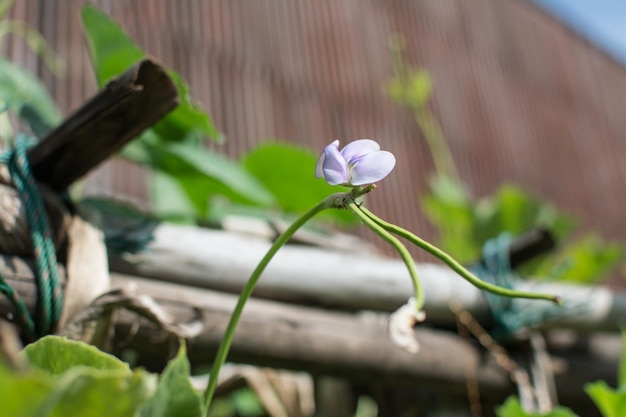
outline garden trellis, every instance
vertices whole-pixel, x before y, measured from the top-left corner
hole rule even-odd
[[[489,310],[482,293],[446,268],[431,264],[418,265],[427,295],[427,325],[414,330],[421,347],[416,355],[400,349],[386,337],[388,316],[413,294],[403,262],[364,253],[302,245],[289,245],[281,250],[260,281],[253,300],[246,308],[230,356],[232,360],[259,365],[295,369],[364,381],[386,382],[392,384],[413,384],[463,393],[467,369],[473,369],[480,389],[495,402],[516,391],[508,372],[490,360],[477,347],[449,330],[456,322],[449,303],[455,301],[480,322],[490,321]],[[172,335],[189,337],[189,355],[194,367],[209,363],[217,348],[236,299],[235,294],[242,288],[250,273],[269,246],[272,237],[261,237],[224,231],[160,224],[154,231],[154,239],[135,255],[110,256],[111,288],[121,288],[128,297],[150,296],[157,304],[136,307],[161,314],[138,322],[135,314],[122,314],[113,322],[116,339],[109,342],[111,348],[121,343],[139,352],[139,363],[159,370],[173,351]],[[159,65],[148,59],[125,73],[29,151],[35,177],[55,190],[63,189],[176,106],[176,93]],[[567,311],[546,326],[584,332],[599,330],[616,331],[626,312],[626,295],[601,288],[533,282],[521,282],[534,291],[561,294]],[[610,371],[619,353],[612,349],[608,358],[601,351],[570,352],[553,350],[554,359],[571,365],[555,376],[561,399],[576,401],[583,381],[614,378]],[[23,296],[33,314],[36,310],[34,279],[24,244],[25,222],[20,219],[21,228],[2,239],[19,243],[14,247],[4,245],[0,272]],[[69,215],[60,203],[46,206],[60,234],[65,234]],[[79,314],[97,294],[88,279],[78,278],[90,292],[89,297],[74,293],[66,303],[71,305],[75,296],[84,300],[73,307],[72,314]],[[103,251],[102,236],[88,227],[91,239],[80,249],[84,252]],[[107,278],[103,259],[77,269],[81,273]],[[5,186],[2,193],[17,209],[12,220],[19,219],[23,211],[13,190]],[[3,316],[10,312],[10,305],[3,299],[0,304]],[[78,258],[84,261],[100,259],[92,253]],[[64,279],[66,292],[75,284]],[[599,335],[590,340],[608,340]],[[119,302],[119,309],[129,306]],[[575,365],[590,362],[583,368]],[[65,267],[60,274],[66,279]],[[583,302],[586,308],[576,310]]]

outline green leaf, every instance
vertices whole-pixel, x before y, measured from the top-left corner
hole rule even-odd
[[[235,193],[248,200],[260,205],[267,206],[274,205],[276,202],[274,195],[264,186],[262,182],[249,173],[245,168],[223,156],[210,151],[202,147],[185,144],[172,143],[165,146],[165,151],[171,156],[185,162],[191,166],[206,177],[213,179],[227,187]]]
[[[142,370],[132,372],[129,367],[118,359],[82,342],[73,341],[57,336],[48,336],[26,347],[23,353],[29,361],[35,367],[21,372],[12,372],[0,365],[0,417],[22,415],[48,417],[77,417],[81,416],[98,417],[102,416],[131,417],[135,416],[140,407],[154,392],[156,385],[156,377]]]
[[[154,214],[160,218],[170,221],[194,224],[196,220],[201,217],[204,211],[198,210],[197,205],[192,202],[185,190],[181,185],[181,179],[159,171],[153,171],[150,176],[149,181],[151,196],[151,207]]]
[[[274,195],[280,207],[287,212],[303,213],[334,192],[346,191],[345,187],[331,186],[321,179],[315,178],[315,169],[317,156],[306,150],[296,146],[276,142],[262,144],[245,155],[242,160],[243,166],[270,192]],[[341,224],[354,224],[357,220],[353,214],[344,210],[327,210],[318,217],[329,219]]]
[[[181,341],[180,348],[175,358],[169,362],[160,378],[155,395],[149,401],[145,403],[141,410],[141,417],[204,417],[205,413],[201,394],[193,388],[189,380],[190,372],[190,366],[186,355],[186,351],[184,341]]]
[[[144,402],[153,395],[156,377],[142,370],[132,372],[105,370],[81,367],[77,367],[67,371],[55,381],[56,391],[52,397],[55,401],[48,404],[55,406],[48,415],[52,417],[107,417],[111,416],[120,417],[134,417]]]
[[[549,278],[584,284],[595,284],[609,272],[614,269],[623,258],[624,251],[624,247],[618,243],[604,242],[599,236],[593,235],[589,235],[571,243],[567,244],[558,254],[558,262],[552,266],[549,270],[543,270],[541,275]]]
[[[162,138],[178,141],[187,141],[199,143],[205,137],[209,137],[219,142],[223,142],[223,138],[215,128],[209,115],[193,102],[189,93],[189,88],[181,76],[172,70],[168,70],[168,74],[177,87],[181,102],[180,105],[165,118],[154,125],[153,130]]]
[[[577,417],[577,415],[567,408],[563,407],[558,407],[547,413],[528,413],[523,410],[517,398],[513,397],[509,397],[504,404],[497,409],[496,413],[498,417]]]
[[[38,79],[23,69],[0,57],[0,104],[5,105],[19,116],[23,120],[30,124],[34,133],[41,135],[50,128],[48,127],[57,125],[60,121],[60,115],[54,102]],[[37,129],[40,127],[45,127],[42,129]]]
[[[551,205],[536,199],[517,187],[510,185],[503,185],[493,197],[482,199],[476,206],[475,210],[476,226],[475,230],[477,239],[482,242],[498,235],[504,231],[517,235],[521,234],[535,227],[544,227],[550,229],[559,239],[569,232],[575,227],[572,219],[559,212]]]
[[[110,355],[99,350],[95,347],[82,342],[72,340],[56,336],[47,336],[25,347],[23,353],[26,357],[29,363],[54,375],[58,375],[74,367],[81,365],[102,370],[112,370],[130,372],[129,366],[114,356]]]
[[[585,390],[592,399],[601,412],[604,417],[622,417],[626,408],[626,385],[622,385],[616,390],[608,386],[605,381],[599,381],[585,385]]]
[[[88,46],[94,69],[98,86],[103,87],[109,79],[124,72],[135,63],[148,55],[121,29],[122,28],[94,5],[86,5],[82,11],[82,19]]]
[[[496,237],[505,231],[515,235],[520,235],[533,228],[544,227],[553,232],[557,238],[562,238],[574,228],[574,221],[558,211],[551,205],[534,198],[515,186],[505,184],[494,194],[474,202],[464,190],[462,185],[438,178],[431,183],[431,191],[422,201],[424,210],[429,219],[439,230],[441,247],[462,262],[472,262],[478,259],[481,253],[482,247],[487,240]],[[530,275],[543,265],[554,265],[554,259],[543,264],[534,264],[532,269],[527,267],[524,272]]]
[[[119,25],[91,4],[83,8],[82,17],[89,50],[99,87],[104,86],[109,79],[120,74],[147,55],[126,33]],[[198,140],[207,137],[219,140],[220,136],[215,128],[209,115],[192,102],[187,86],[179,74],[170,69],[168,74],[176,86],[180,97],[180,103],[178,107],[155,125],[152,129],[163,141],[170,141]]]
[[[157,178],[156,188],[152,191],[162,195],[153,194],[157,209],[162,213],[173,206],[183,212],[171,214],[190,214],[190,204],[192,204],[196,213],[201,217],[207,215],[210,199],[215,196],[222,196],[233,202],[250,205],[268,207],[277,204],[274,196],[252,175],[242,166],[201,146],[188,143],[163,143],[154,138],[152,140],[139,142],[124,150],[122,155],[136,162],[145,164],[164,174]],[[164,190],[174,192],[174,195],[162,194]]]
[[[28,370],[23,372],[14,372],[5,367],[4,362],[0,360],[0,417],[27,416],[39,417],[48,416],[42,412],[48,399],[54,388],[54,382],[51,376],[45,373],[35,369]]]

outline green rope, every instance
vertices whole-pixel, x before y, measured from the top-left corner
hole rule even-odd
[[[569,304],[556,308],[551,305],[534,305],[530,306],[512,298],[504,297],[485,292],[485,297],[495,325],[489,332],[495,339],[500,340],[508,339],[523,329],[535,327],[547,322],[572,314],[582,306]],[[510,247],[513,241],[513,236],[508,233],[503,233],[497,237],[489,240],[483,245],[482,261],[469,267],[472,272],[482,279],[492,284],[514,290],[517,282],[521,279],[517,273],[511,267],[509,255]]]
[[[37,272],[36,277],[38,296],[36,334],[42,336],[53,332],[61,316],[63,301],[57,266],[56,252],[50,233],[49,223],[38,187],[32,175],[26,152],[33,140],[25,135],[19,134],[16,139],[15,148],[0,157],[0,163],[6,163],[13,183],[21,198],[24,205],[31,233]],[[12,303],[25,326],[28,334],[32,337],[31,326],[33,321],[29,314],[24,316],[27,310],[15,292],[11,289],[7,292],[8,285],[4,279],[0,277],[2,287],[1,291],[11,300],[17,300]]]
[[[0,292],[4,294],[11,303],[16,313],[18,319],[22,324],[22,326],[26,333],[26,338],[29,340],[36,340],[36,331],[34,322],[24,302],[14,290],[6,281],[4,277],[0,274]]]

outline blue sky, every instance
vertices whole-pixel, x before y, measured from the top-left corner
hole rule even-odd
[[[581,33],[594,43],[621,62],[626,66],[626,0],[534,0],[540,5],[568,24],[575,30]]]

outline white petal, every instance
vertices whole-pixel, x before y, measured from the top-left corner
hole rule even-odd
[[[323,160],[321,156],[321,167],[322,175],[327,182],[331,185],[343,184],[348,182],[348,164],[339,151],[337,145],[333,142],[324,149]],[[317,164],[320,164],[319,159]]]
[[[350,183],[355,186],[368,184],[372,184],[381,180],[387,176],[393,169],[396,161],[394,156],[391,152],[385,151],[373,152],[362,157],[358,163],[352,168],[350,175]]]
[[[330,146],[335,146],[338,150],[339,140],[335,140],[330,144],[326,146],[324,150],[319,157],[316,164],[316,177],[318,178],[322,178],[323,176],[323,166],[325,159],[326,149]]]
[[[369,139],[359,139],[350,143],[343,148],[341,152],[344,158],[350,163],[354,160],[358,159],[370,153],[375,152],[380,150],[380,146],[376,141]]]

